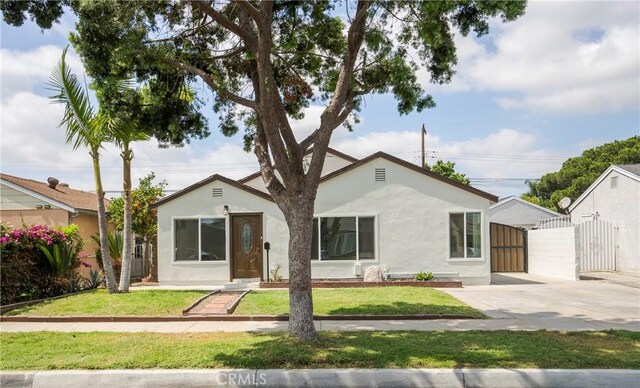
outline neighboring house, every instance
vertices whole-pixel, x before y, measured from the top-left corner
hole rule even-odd
[[[360,160],[329,149],[315,203],[314,237],[312,253],[312,277],[317,279],[362,277],[368,267],[377,266],[390,277],[411,276],[420,271],[433,272],[436,276],[462,279],[465,284],[490,284],[489,235],[488,208],[498,200],[496,196],[449,179],[387,154],[379,152]],[[160,200],[154,205],[158,211],[158,267],[160,284],[169,285],[220,285],[236,279],[249,278],[267,279],[270,270],[280,265],[285,278],[288,273],[288,230],[284,217],[265,188],[258,173],[237,181],[218,175],[214,175]],[[270,251],[264,249],[264,242],[270,242]]]
[[[515,196],[511,196],[500,199],[498,203],[491,206],[488,214],[490,222],[498,223],[523,228],[528,230],[533,228],[538,221],[555,217],[559,217],[563,215],[548,209],[540,206]]]
[[[96,268],[95,256],[96,244],[90,237],[98,232],[97,209],[97,199],[96,194],[88,192],[72,189],[66,183],[58,183],[58,179],[49,179],[50,183],[46,183],[17,177],[5,174],[0,174],[0,222],[4,224],[10,224],[18,228],[24,223],[28,225],[35,224],[41,224],[49,226],[66,226],[72,223],[78,225],[80,234],[84,242],[84,255],[88,257],[88,262]],[[104,206],[108,205],[107,199]]]
[[[614,165],[610,167],[569,207],[572,223],[578,224],[586,220],[595,218],[612,223],[618,227],[616,259],[618,271],[640,272],[640,163],[631,165]]]

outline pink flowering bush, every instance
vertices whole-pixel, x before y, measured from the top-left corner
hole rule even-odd
[[[62,230],[56,230],[44,225],[25,225],[21,228],[15,228],[5,225],[0,225],[0,303],[6,304],[58,295],[69,291],[70,278],[76,276],[75,271],[80,264],[78,257],[83,245],[76,225],[71,225]],[[69,251],[72,259],[65,263],[64,271],[54,271],[42,248],[46,250],[63,249]]]

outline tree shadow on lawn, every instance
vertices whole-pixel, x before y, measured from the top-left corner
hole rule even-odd
[[[334,308],[328,311],[326,315],[410,315],[433,314],[450,314],[467,316],[473,318],[487,318],[483,313],[468,306],[462,305],[458,306],[454,305],[430,304],[420,303],[410,303],[399,301],[397,302],[382,304],[364,304],[355,306]]]
[[[636,349],[637,343],[614,333],[514,332],[510,331],[482,332],[478,331],[460,332],[320,332],[318,342],[302,342],[280,333],[253,333],[257,337],[255,343],[228,353],[215,354],[214,361],[230,368],[415,368],[460,368],[465,367],[488,368],[637,368],[640,361],[640,351]]]

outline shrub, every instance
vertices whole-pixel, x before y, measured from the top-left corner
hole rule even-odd
[[[282,266],[279,262],[275,267],[275,268],[270,271],[271,277],[271,281],[278,282],[284,281],[283,280],[283,276],[281,272],[282,268]]]
[[[414,279],[418,281],[428,281],[433,279],[434,277],[433,273],[431,272],[419,272],[415,275]]]
[[[109,251],[112,261],[114,274],[117,282],[119,282],[119,279],[122,262],[121,258],[123,249],[124,239],[124,234],[120,231],[112,232],[108,232],[107,236],[109,247]],[[101,243],[99,234],[95,234],[90,237],[97,245],[96,251],[95,252],[96,260],[101,270],[104,270],[104,266],[102,258]]]
[[[69,290],[71,279],[76,276],[75,271],[79,264],[78,253],[82,247],[80,238],[77,230],[77,226],[73,225],[62,230],[55,230],[44,225],[33,225],[15,229],[7,225],[0,225],[0,303],[7,304],[59,295]],[[57,251],[64,250],[69,254],[66,265],[67,269],[63,275],[58,271],[54,271],[46,255],[40,248],[53,252],[58,246]]]

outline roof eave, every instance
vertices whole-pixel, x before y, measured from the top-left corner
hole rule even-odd
[[[223,176],[218,174],[213,175],[174,193],[157,201],[150,206],[150,208],[157,208],[166,203],[174,200],[186,194],[214,181],[219,181],[269,201],[275,202],[269,194],[256,189],[229,178]]]
[[[20,185],[2,178],[0,178],[0,183],[28,195],[43,201],[67,211],[73,213],[77,212],[77,209],[70,205],[53,199],[47,196],[24,187]]]

